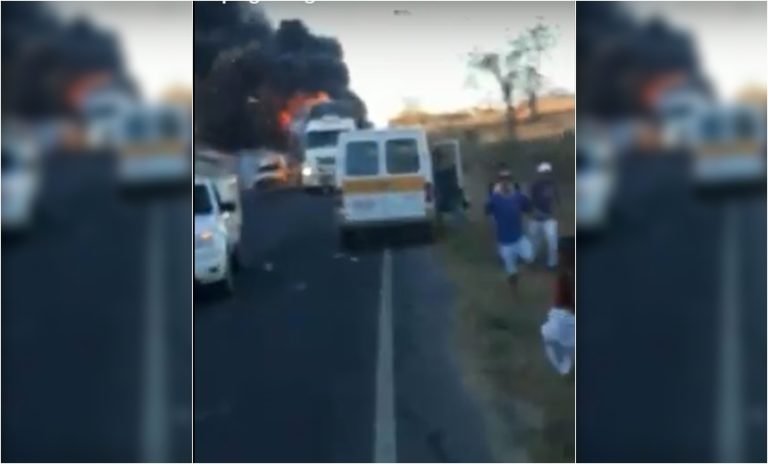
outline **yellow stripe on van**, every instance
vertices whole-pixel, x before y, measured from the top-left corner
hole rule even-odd
[[[128,144],[122,147],[121,148],[121,152],[126,155],[140,156],[141,155],[166,154],[172,154],[183,153],[185,150],[185,143],[177,141],[156,141],[158,142],[138,143]]]
[[[736,141],[717,143],[703,144],[696,147],[696,151],[699,155],[706,156],[719,156],[738,155],[753,154],[758,155],[761,147],[759,142],[752,140],[734,140]]]
[[[379,177],[363,179],[348,180],[344,180],[342,184],[342,189],[344,193],[366,193],[389,192],[423,191],[426,181],[425,177],[419,176],[409,176],[405,177]]]

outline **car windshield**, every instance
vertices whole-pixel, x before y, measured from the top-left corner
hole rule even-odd
[[[207,187],[204,185],[194,185],[194,199],[193,197],[194,205],[194,215],[206,215],[211,214],[213,210],[213,206],[211,200]]]
[[[376,142],[372,141],[356,141],[348,144],[346,150],[346,174],[356,176],[374,175],[378,174],[379,168],[379,161],[378,146]]]
[[[319,148],[336,146],[340,132],[340,130],[327,130],[325,131],[311,131],[307,133],[307,148]]]

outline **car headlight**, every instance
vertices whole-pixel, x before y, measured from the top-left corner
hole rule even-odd
[[[195,247],[209,247],[213,245],[213,241],[214,235],[212,231],[206,230],[201,232],[195,236]]]
[[[302,169],[302,175],[306,176],[310,176],[312,173],[312,168],[309,166],[304,166]]]

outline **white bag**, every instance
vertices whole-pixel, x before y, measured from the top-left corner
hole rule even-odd
[[[545,353],[550,362],[559,374],[564,375],[571,371],[573,364],[575,341],[575,318],[573,313],[561,308],[554,307],[549,311],[547,319],[541,328],[542,339],[544,343]]]

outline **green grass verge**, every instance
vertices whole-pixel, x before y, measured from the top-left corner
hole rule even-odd
[[[553,274],[533,266],[524,268],[521,273],[519,297],[513,302],[495,253],[491,226],[481,214],[486,186],[498,161],[504,160],[523,182],[529,180],[537,162],[545,159],[553,163],[564,200],[559,216],[561,234],[573,232],[574,216],[573,137],[568,135],[541,141],[510,142],[464,150],[467,169],[467,186],[474,204],[467,223],[445,233],[438,247],[444,264],[457,288],[457,303],[459,315],[458,337],[467,384],[479,395],[488,427],[494,456],[497,461],[573,462],[575,454],[575,401],[573,376],[563,378],[556,374],[545,359],[539,331],[552,300]]]

